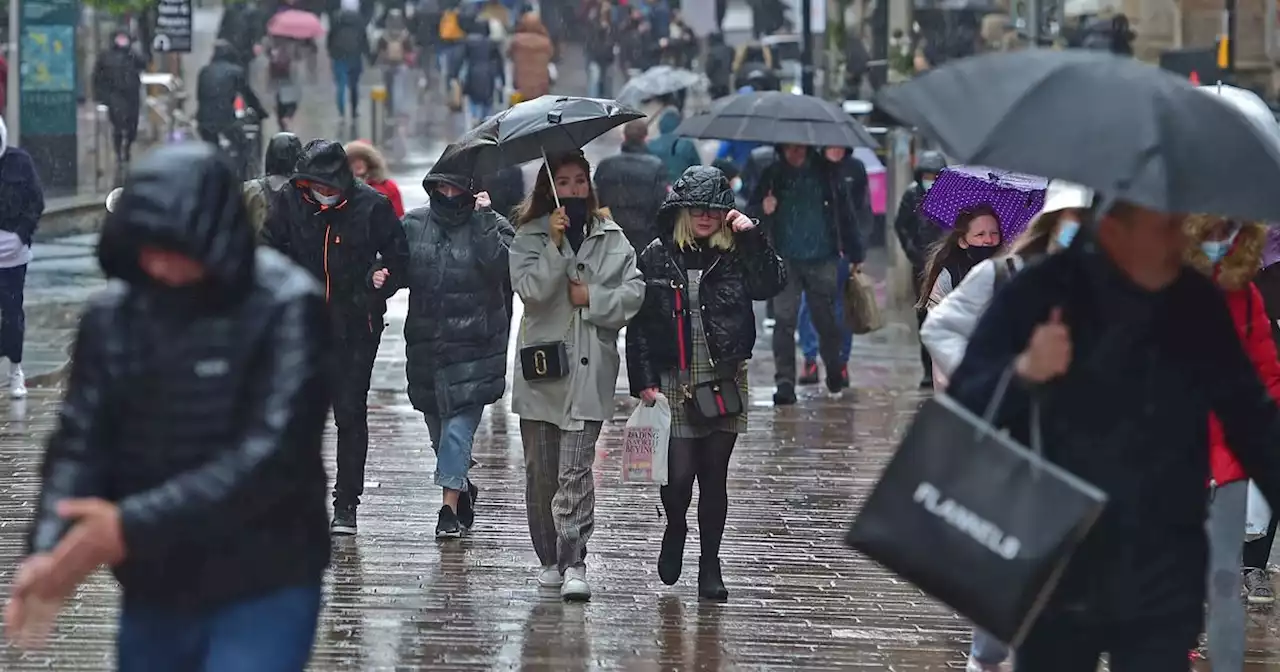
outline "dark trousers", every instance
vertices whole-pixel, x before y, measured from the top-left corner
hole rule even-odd
[[[1243,566],[1247,568],[1263,569],[1267,567],[1271,551],[1274,544],[1277,528],[1277,524],[1280,520],[1277,516],[1273,515],[1266,534],[1264,537],[1244,543]]]
[[[838,379],[840,367],[843,363],[840,358],[841,330],[836,319],[836,299],[839,292],[837,264],[844,262],[834,261],[804,262],[786,261],[787,285],[773,300],[775,324],[772,336],[772,346],[775,362],[775,383],[795,385],[796,379],[796,335],[801,297],[807,294],[811,318],[818,335],[819,351],[829,378]]]
[[[13,364],[21,364],[23,357],[23,348],[25,331],[24,290],[27,268],[25,264],[17,267],[0,269],[0,356],[8,359]]]
[[[923,369],[923,376],[922,380],[927,380],[932,381],[933,376],[932,369],[933,370],[931,357],[926,347],[921,342],[920,347],[920,356]],[[912,282],[912,286],[917,303],[921,297],[921,283],[919,279],[923,276],[923,269],[913,267]],[[922,327],[924,321],[927,314],[926,310],[922,308],[916,309],[918,327]]]
[[[333,411],[337,434],[337,472],[334,491],[335,504],[358,505],[363,490],[369,441],[368,430],[367,398],[370,387],[372,372],[380,340],[380,333],[355,342],[339,342],[331,355],[331,372],[334,388]]]
[[[1109,652],[1111,672],[1169,672],[1189,669],[1188,652],[1196,647],[1200,628],[1199,619],[1193,615],[1182,619],[1149,619],[1122,624],[1080,621],[1055,615],[1041,617],[1017,651],[1015,672],[1096,672],[1102,653]]]

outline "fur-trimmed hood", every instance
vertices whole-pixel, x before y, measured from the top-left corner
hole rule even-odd
[[[388,180],[388,171],[386,159],[378,149],[366,141],[356,140],[346,143],[345,148],[348,160],[359,159],[364,161],[368,167],[368,172],[365,178],[366,182],[382,182]]]
[[[1217,265],[1215,281],[1225,291],[1237,291],[1246,287],[1258,273],[1266,241],[1266,228],[1262,224],[1250,222],[1242,224],[1226,257]],[[1189,244],[1184,256],[1187,263],[1206,275],[1214,276],[1216,270],[1200,247],[1209,231],[1221,218],[1210,215],[1193,215],[1186,218],[1185,227]]]

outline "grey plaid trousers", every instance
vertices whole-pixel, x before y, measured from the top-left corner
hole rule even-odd
[[[526,468],[526,504],[528,523],[535,551],[542,566],[557,566],[562,573],[566,568],[585,565],[586,546],[594,527],[594,508],[595,500],[593,470],[595,448],[603,423],[598,421],[585,421],[584,431],[564,431],[554,424],[540,421],[521,420],[520,425]]]

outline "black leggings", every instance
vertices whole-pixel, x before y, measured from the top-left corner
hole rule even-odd
[[[727,515],[727,473],[737,434],[725,432],[716,432],[704,438],[671,438],[669,449],[669,484],[661,487],[661,497],[668,520],[668,525],[687,526],[686,515],[691,502],[695,477],[699,485],[700,495],[698,510],[699,537],[702,558],[718,558]]]

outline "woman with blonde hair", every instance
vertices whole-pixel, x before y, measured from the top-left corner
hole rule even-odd
[[[695,478],[700,490],[698,513],[701,552],[698,579],[699,596],[720,601],[729,597],[721,575],[719,552],[727,514],[727,471],[737,436],[746,431],[747,367],[756,338],[753,302],[768,300],[783,290],[786,280],[784,265],[754,221],[737,211],[733,189],[721,170],[700,166],[687,169],[673,187],[658,213],[659,237],[645,247],[638,262],[646,281],[645,303],[627,329],[628,376],[632,394],[652,405],[661,394],[670,400],[672,416],[668,463],[669,482],[660,489],[667,520],[658,561],[658,573],[664,584],[673,585],[681,574],[687,528],[686,515],[692,499]],[[705,400],[712,400],[710,407],[698,407]],[[698,395],[699,387],[712,393]]]
[[[612,418],[614,393],[621,362],[617,346],[619,332],[641,307],[646,285],[636,266],[636,253],[619,226],[602,214],[590,179],[590,165],[581,152],[553,157],[516,213],[517,232],[510,250],[510,281],[525,307],[518,328],[518,364],[513,389],[512,411],[519,416],[526,467],[526,506],[531,537],[542,568],[537,580],[543,587],[559,587],[564,600],[588,600],[592,594],[585,575],[586,545],[594,526],[594,484],[592,470],[602,423]]]

